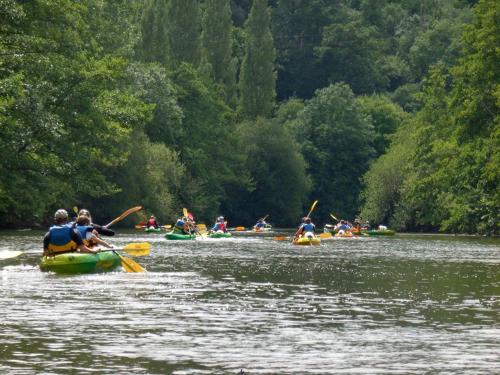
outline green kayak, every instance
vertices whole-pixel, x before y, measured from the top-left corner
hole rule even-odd
[[[144,231],[149,233],[152,232],[161,232],[161,228],[160,228],[148,227],[150,228],[145,228]]]
[[[231,233],[227,232],[223,233],[224,232],[215,232],[208,234],[209,239],[210,238],[227,238],[232,237]]]
[[[394,230],[386,229],[384,230],[362,230],[361,233],[364,234],[362,233],[372,236],[378,236],[382,235],[387,236],[391,236],[395,234],[395,232]]]
[[[121,263],[119,255],[112,251],[105,251],[94,254],[73,252],[52,256],[45,256],[41,258],[40,269],[43,271],[50,271],[65,274],[77,274],[110,271],[118,267]]]
[[[165,238],[168,240],[193,240],[197,237],[196,236],[195,234],[184,234],[176,232],[168,232],[167,234],[166,232]]]

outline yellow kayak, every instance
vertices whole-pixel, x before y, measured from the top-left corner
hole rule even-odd
[[[306,246],[315,245],[320,245],[321,241],[322,240],[318,237],[314,237],[310,238],[306,237],[299,237],[299,238],[294,240],[293,243],[295,245],[302,245]]]

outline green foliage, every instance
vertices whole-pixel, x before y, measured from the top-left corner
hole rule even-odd
[[[359,97],[358,100],[363,110],[371,119],[376,134],[373,141],[377,157],[378,156],[382,155],[388,146],[390,141],[390,135],[394,133],[399,127],[407,115],[400,107],[385,96],[376,95]]]
[[[236,84],[236,79],[237,59],[232,57],[233,48],[232,43],[233,43],[231,31],[232,29],[231,12],[229,0],[224,1],[216,0],[207,0],[205,4],[205,10],[202,21],[202,36],[203,54],[210,67],[209,75],[213,80],[221,85],[224,89],[226,101],[234,107],[237,101],[236,94],[237,89]]]
[[[140,25],[141,37],[137,49],[137,54],[142,61],[149,62],[159,62],[163,63],[166,59],[167,45],[166,17],[167,11],[167,2],[164,0],[147,0],[144,6]]]
[[[199,0],[168,0],[164,22],[166,33],[166,62],[167,66],[174,69],[182,62],[186,62],[196,66],[199,64],[201,53],[201,32]]]
[[[239,125],[238,129],[246,158],[246,165],[254,183],[253,190],[247,193],[241,192],[232,201],[236,203],[230,212],[238,217],[240,221],[252,226],[257,218],[269,214],[275,225],[285,225],[296,222],[302,214],[302,207],[306,196],[310,188],[310,181],[305,172],[306,166],[298,145],[284,127],[275,120],[268,120],[260,117],[255,121],[250,123],[246,122]]]
[[[254,0],[249,17],[245,24],[245,29],[247,36],[245,50],[245,55],[242,62],[239,86],[240,86],[241,110],[245,118],[254,119],[259,116],[267,117],[271,115],[274,106],[276,73],[274,65],[275,57],[275,51],[273,45],[273,39],[270,30],[270,19],[269,10],[267,6],[267,0]]]
[[[302,151],[305,159],[308,164],[308,172],[312,178],[313,186],[311,198],[320,200],[321,204],[318,208],[318,217],[327,218],[330,212],[335,212],[344,217],[352,217],[357,211],[357,199],[360,188],[359,179],[366,170],[369,162],[374,155],[372,140],[374,136],[373,127],[368,117],[362,110],[349,87],[344,84],[336,84],[317,91],[315,97],[308,102],[300,118],[300,126],[297,134],[298,140],[302,145]]]
[[[400,136],[390,148],[387,155],[379,160],[365,177],[368,189],[364,192],[365,202],[362,214],[374,218],[391,216],[394,223],[409,229],[437,229],[450,232],[485,233],[498,233],[500,205],[498,184],[500,180],[498,99],[499,55],[498,51],[499,37],[498,17],[500,10],[498,2],[486,0],[479,2],[474,10],[476,20],[464,33],[464,50],[456,65],[449,70],[443,62],[433,67],[424,83],[420,99],[423,104],[406,136],[414,140],[412,147]],[[382,201],[377,202],[376,194],[382,194],[386,189],[380,182],[391,167],[389,161],[398,155],[406,159],[404,173],[395,180],[400,182],[400,187],[389,206],[389,210],[378,216],[381,211]]]

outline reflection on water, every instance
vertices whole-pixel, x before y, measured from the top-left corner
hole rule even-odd
[[[491,374],[500,373],[499,348],[500,243],[496,239],[437,236],[397,236],[393,238],[342,239],[326,241],[318,248],[294,247],[286,241],[274,241],[269,237],[242,236],[230,239],[191,241],[165,241],[161,235],[136,233],[121,234],[113,239],[115,244],[147,240],[154,244],[150,257],[135,259],[149,270],[146,274],[114,273],[76,276],[59,276],[38,271],[37,264],[42,232],[2,233],[2,250],[21,250],[26,253],[15,259],[0,261],[0,373],[16,374],[39,373],[114,373],[237,374],[242,368],[246,374],[325,374],[333,373],[396,374],[446,373]]]

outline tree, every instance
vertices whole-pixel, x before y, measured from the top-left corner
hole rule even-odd
[[[391,135],[395,132],[406,117],[406,113],[398,105],[394,103],[387,97],[379,95],[374,95],[370,96],[364,96],[357,98],[362,109],[371,119],[375,131],[374,146],[377,157],[384,153],[390,142]]]
[[[141,60],[147,62],[157,62],[162,63],[166,61],[167,45],[168,41],[167,36],[166,24],[167,20],[167,4],[166,0],[148,0],[144,6],[141,21],[141,38],[138,47],[138,55]]]
[[[300,126],[297,133],[298,139],[302,146],[302,152],[308,165],[308,172],[312,178],[312,186],[311,199],[317,199],[322,202],[318,207],[318,216],[326,219],[330,212],[336,212],[341,216],[350,218],[354,216],[357,211],[358,204],[357,199],[360,188],[360,178],[367,169],[369,162],[375,154],[372,146],[373,128],[369,118],[365,115],[349,87],[344,84],[336,84],[317,91],[315,97],[308,101],[300,119]]]
[[[247,37],[245,48],[245,55],[242,63],[239,83],[242,114],[247,118],[254,119],[259,116],[270,116],[272,112],[276,95],[275,90],[276,75],[274,66],[275,52],[273,45],[273,39],[270,30],[270,19],[269,10],[267,6],[267,0],[254,0],[248,19],[245,24],[245,29]]]
[[[165,19],[165,24],[167,40],[166,47],[166,65],[172,69],[177,67],[181,62],[186,62],[196,66],[200,63],[201,51],[201,32],[199,0],[168,0]]]
[[[231,10],[229,0],[207,0],[205,4],[205,10],[202,21],[202,36],[203,56],[210,66],[210,77],[224,88],[226,101],[234,106],[236,102],[236,79],[237,59],[232,57],[232,31]]]
[[[272,217],[275,224],[282,225],[294,225],[302,214],[303,201],[310,188],[310,181],[305,172],[306,166],[298,145],[284,127],[275,120],[269,120],[260,117],[251,123],[245,122],[239,125],[238,130],[246,157],[246,165],[254,183],[253,191],[234,197],[232,211],[238,214],[239,219],[252,225],[257,218],[268,214]]]

